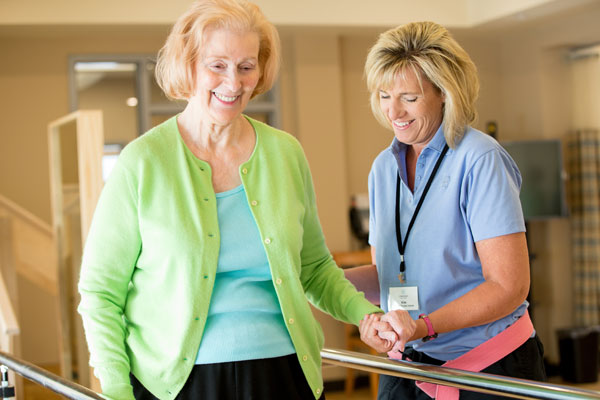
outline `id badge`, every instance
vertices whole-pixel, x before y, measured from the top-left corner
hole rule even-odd
[[[404,310],[408,311],[419,310],[418,290],[418,286],[400,286],[396,287],[390,287],[388,297],[388,311],[397,310]]]

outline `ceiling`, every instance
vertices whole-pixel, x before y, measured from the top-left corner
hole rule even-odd
[[[434,0],[420,1],[396,0],[254,0],[283,35],[287,32],[329,31],[344,35],[361,34],[374,34],[406,22],[421,20],[432,20],[465,37],[476,36],[495,38],[504,35],[514,35],[527,29],[535,29],[552,20],[556,21],[600,7],[600,0]],[[0,0],[0,37],[45,37],[62,36],[93,37],[98,35],[115,37],[132,36],[164,38],[176,18],[189,6],[191,0],[113,0],[93,1],[71,0]],[[37,12],[31,12],[32,6]]]
[[[415,20],[432,20],[450,28],[470,28],[482,25],[531,20],[558,13],[586,4],[598,2],[600,0],[434,0],[420,1],[398,0],[254,0],[273,23],[280,26],[389,27]],[[152,26],[171,25],[180,14],[189,7],[190,0],[113,0],[93,1],[71,0],[1,0],[0,5],[0,27],[34,26],[119,25]]]

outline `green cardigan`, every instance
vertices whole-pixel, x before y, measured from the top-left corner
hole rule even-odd
[[[174,117],[135,140],[124,149],[100,197],[84,250],[79,287],[81,302],[78,309],[82,316],[91,356],[90,362],[100,380],[104,397],[112,399],[134,399],[129,379],[130,372],[159,399],[174,399],[185,383],[193,367],[206,320],[217,267],[220,240],[215,197],[209,165],[195,157],[182,141]],[[286,324],[304,373],[316,398],[320,397],[323,389],[320,353],[323,343],[323,333],[312,313],[308,302],[337,319],[357,325],[365,314],[382,311],[370,303],[346,280],[327,249],[318,217],[311,175],[301,145],[290,135],[248,118],[256,132],[256,146],[249,160],[239,167],[240,176],[268,258],[274,285]]]

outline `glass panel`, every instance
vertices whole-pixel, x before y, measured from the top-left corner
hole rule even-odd
[[[107,180],[110,174],[118,159],[119,154],[123,147],[123,144],[119,143],[104,144],[102,163],[102,170],[103,182]]]
[[[107,62],[76,62],[74,71],[77,88],[78,109],[99,109],[103,111],[104,133],[106,143],[127,143],[138,136],[138,120],[136,80],[137,63]]]

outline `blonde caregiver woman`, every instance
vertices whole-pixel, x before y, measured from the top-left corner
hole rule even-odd
[[[290,135],[241,114],[251,98],[270,89],[277,75],[280,55],[278,33],[254,4],[241,0],[199,0],[178,19],[158,57],[157,78],[167,96],[188,101],[185,111],[147,132],[124,149],[101,195],[85,248],[79,287],[82,299],[80,306],[93,365],[107,399],[214,399],[324,399],[320,353],[324,336],[310,309],[309,302],[338,319],[356,324],[366,315],[380,311],[355,290],[335,264],[325,244],[318,218],[310,170],[299,143]]]
[[[382,308],[389,312],[380,319],[391,324],[399,337],[390,356],[431,364],[544,381],[543,349],[528,316],[529,265],[524,222],[519,197],[521,176],[513,160],[495,140],[469,126],[475,118],[475,102],[479,88],[476,68],[468,55],[443,27],[431,22],[407,24],[383,33],[368,54],[365,70],[373,113],[379,122],[394,132],[393,142],[374,161],[369,178],[370,210],[370,238],[374,265],[362,267],[346,274],[370,298],[379,298]],[[412,380],[387,376],[381,376],[378,399],[457,399],[459,390],[428,384],[417,384]],[[490,399],[499,397],[461,390],[459,399]],[[376,329],[371,323],[380,318],[374,315],[360,325],[366,338]]]

